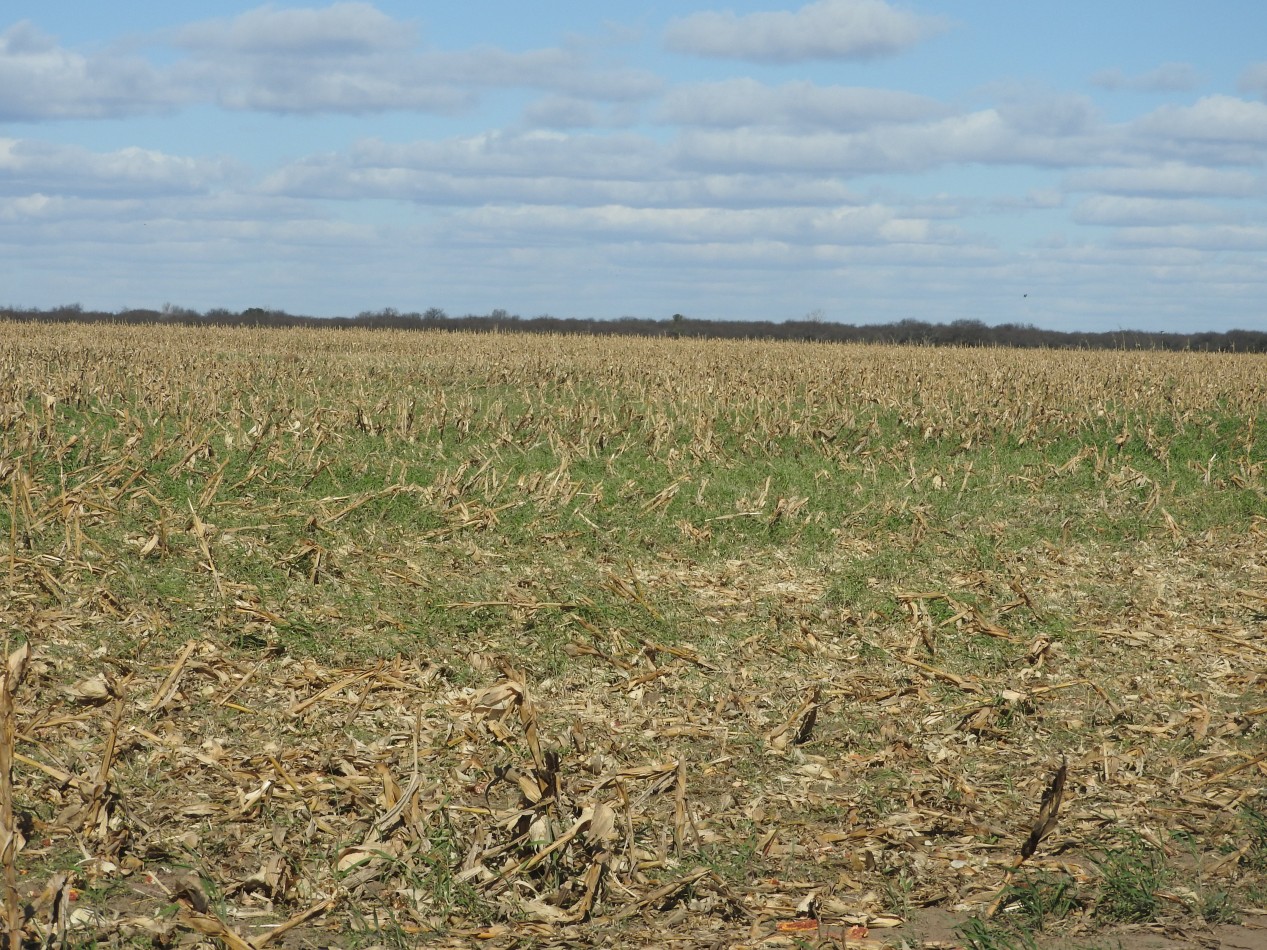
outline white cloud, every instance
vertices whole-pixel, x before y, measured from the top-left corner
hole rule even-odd
[[[729,11],[705,11],[670,21],[663,39],[670,50],[704,56],[786,64],[816,59],[865,59],[896,53],[946,29],[947,23],[941,18],[923,16],[896,9],[882,0],[817,0],[795,11],[762,12],[741,16]]]
[[[927,97],[891,90],[816,85],[806,81],[791,82],[780,86],[770,86],[749,78],[737,78],[722,81],[677,87],[665,96],[661,112],[664,121],[681,125],[726,128],[752,126],[785,128],[798,130],[825,129],[843,131],[863,128],[879,124],[917,121],[946,114],[946,107]]]
[[[1045,261],[1093,266],[1102,268],[1122,265],[1154,267],[1207,267],[1211,259],[1211,252],[1190,248],[1168,247],[1134,247],[1108,246],[1098,243],[1079,243],[1075,244],[1048,242],[1042,246],[1042,256]]]
[[[482,47],[465,51],[421,54],[418,60],[420,75],[437,78],[447,77],[452,81],[478,87],[525,87],[552,90],[570,95],[605,101],[630,101],[643,99],[658,94],[665,85],[659,77],[645,70],[628,68],[594,68],[587,55],[578,50],[553,48],[516,53],[489,47]]]
[[[60,195],[149,197],[153,196],[202,193],[238,173],[236,166],[227,160],[207,160],[171,155],[153,150],[130,147],[111,152],[93,152],[80,147],[0,137],[0,191],[14,194],[51,193]]]
[[[583,243],[597,236],[606,241],[648,240],[665,243],[746,244],[755,241],[775,241],[799,246],[954,243],[963,239],[962,231],[952,226],[902,216],[893,209],[880,205],[828,208],[773,208],[751,209],[690,208],[638,208],[614,205],[585,208],[550,206],[488,206],[464,211],[454,219],[459,227],[498,242],[527,236]]]
[[[410,82],[402,75],[357,68],[329,68],[319,72],[311,72],[295,62],[274,62],[255,68],[226,68],[223,63],[188,73],[192,81],[203,80],[215,91],[217,103],[225,109],[272,112],[285,114],[326,113],[364,114],[396,110],[449,114],[467,111],[478,102],[475,92],[446,83]]]
[[[184,100],[184,92],[164,81],[158,72],[143,61],[102,54],[88,57],[59,47],[55,39],[43,33],[28,21],[20,21],[0,35],[0,121],[120,117],[167,109]]]
[[[39,192],[12,198],[0,198],[0,222],[29,221],[61,213],[68,203],[66,199],[59,197],[52,197]]]
[[[1195,67],[1188,63],[1178,62],[1167,62],[1150,71],[1134,76],[1128,76],[1121,70],[1116,68],[1103,70],[1092,76],[1091,83],[1098,87],[1109,90],[1121,90],[1141,92],[1178,92],[1194,90],[1200,83],[1201,78]]]
[[[1267,103],[1253,102],[1227,95],[1215,95],[1202,98],[1191,106],[1169,105],[1163,106],[1132,124],[1132,130],[1150,145],[1154,157],[1178,157],[1196,164],[1221,164],[1262,165],[1267,138]]]
[[[225,109],[301,114],[369,114],[388,111],[412,111],[449,114],[471,111],[487,89],[533,88],[580,100],[634,104],[659,93],[664,83],[649,71],[596,65],[581,48],[552,48],[515,52],[489,47],[461,50],[418,49],[414,24],[387,16],[368,3],[347,2],[320,9],[282,9],[266,6],[229,19],[208,20],[156,34],[149,39],[161,49],[175,51],[179,58],[161,66],[114,51],[85,55],[65,48],[24,20],[0,35],[0,120],[121,117],[213,101]]]
[[[255,56],[281,56],[320,57],[375,54],[412,45],[416,31],[413,24],[395,20],[368,3],[340,1],[322,9],[279,9],[270,5],[243,13],[233,18],[204,20],[174,31],[171,35],[172,45],[217,55],[228,53]]]
[[[1243,225],[1220,225],[1204,227],[1197,225],[1173,225],[1169,226],[1123,228],[1115,233],[1115,240],[1128,245],[1156,246],[1238,251],[1245,250],[1261,251],[1267,249],[1267,227]]]
[[[198,48],[195,58],[174,70],[191,86],[209,90],[224,108],[291,113],[369,113],[399,110],[450,113],[472,109],[482,91],[491,88],[526,88],[547,90],[573,97],[604,101],[634,101],[654,95],[661,87],[660,79],[642,70],[594,68],[583,53],[567,49],[542,49],[516,53],[491,47],[457,51],[420,51],[385,46],[377,51],[362,44],[330,50],[318,44],[293,55],[278,55],[246,44],[230,56]]]
[[[1072,191],[1094,191],[1125,195],[1180,196],[1246,196],[1264,191],[1264,182],[1249,171],[1203,167],[1175,161],[1167,161],[1144,166],[1089,170],[1071,174],[1065,181],[1065,187]]]
[[[1242,92],[1258,95],[1267,101],[1267,62],[1259,62],[1251,65],[1244,70],[1238,81],[1238,89]]]
[[[600,110],[594,102],[574,97],[551,95],[531,103],[524,111],[524,119],[531,126],[553,129],[585,128],[599,125],[602,121]]]
[[[539,130],[521,134],[491,132],[451,139],[396,145],[374,140],[359,141],[349,155],[355,166],[447,171],[466,176],[506,175],[529,178],[553,175],[576,179],[613,180],[644,180],[655,177],[662,165],[663,147],[649,137],[629,132],[605,134],[569,134]]]
[[[1214,222],[1225,221],[1232,217],[1228,210],[1206,203],[1192,200],[1110,195],[1099,195],[1087,198],[1074,208],[1072,218],[1076,223],[1083,224],[1128,227]]]
[[[997,108],[1000,116],[1010,127],[1028,135],[1066,137],[1092,131],[1099,122],[1099,114],[1093,102],[1085,96],[1044,91],[1028,91],[1007,96]]]
[[[232,262],[235,280],[244,276],[237,264],[277,271],[278,260],[295,261],[318,272],[338,265],[329,259],[345,264],[358,258],[363,248],[381,248],[382,239],[375,229],[363,224],[313,218],[298,220],[261,220],[257,217],[198,219],[194,228],[188,215],[161,217],[131,209],[122,217],[118,207],[67,200],[53,202],[37,216],[12,216],[7,202],[0,198],[0,242],[10,256],[30,254],[30,248],[55,244],[79,267],[64,274],[58,285],[79,282],[89,287],[76,293],[97,297],[103,289],[102,282],[125,274],[132,299],[154,307],[156,288],[202,279],[209,285],[201,306],[228,306],[239,291],[214,276],[216,268]],[[266,261],[260,252],[261,245],[269,248]]]
[[[415,24],[392,18],[366,2],[343,2],[321,9],[279,9],[268,6],[231,18],[197,22],[170,35],[173,43],[193,56],[176,70],[190,84],[210,91],[225,108],[290,113],[369,113],[397,110],[449,113],[467,111],[476,105],[480,91],[491,88],[528,87],[591,100],[624,101],[643,99],[661,89],[660,79],[643,70],[595,68],[580,49],[551,48],[516,52],[490,47],[461,50],[418,49]]]
[[[859,198],[834,176],[689,172],[673,168],[671,150],[649,138],[632,133],[601,135],[535,131],[527,134],[491,134],[395,146],[375,140],[362,141],[347,153],[316,156],[283,167],[266,178],[260,188],[265,194],[327,199],[387,198],[440,206],[494,203],[553,204],[574,207],[600,206],[749,208],[786,206],[858,204]]]
[[[680,161],[685,167],[736,170],[773,169],[828,172],[847,177],[870,174],[919,172],[950,164],[983,164],[1067,167],[1115,159],[1122,148],[1115,130],[1095,128],[1084,134],[1041,134],[1007,119],[999,110],[989,109],[928,122],[887,126],[846,134],[816,132],[801,134],[753,129],[687,131],[680,139]]]
[[[1250,195],[1263,192],[1264,179],[1249,171],[1217,166],[1240,163],[1261,167],[1267,150],[1267,105],[1226,96],[1208,97],[1188,106],[1166,106],[1130,123],[1106,123],[1086,97],[1048,94],[1009,98],[996,108],[947,116],[839,130],[815,128],[805,114],[816,115],[817,104],[811,96],[801,112],[789,103],[781,114],[783,92],[792,90],[739,83],[703,87],[698,99],[670,100],[669,117],[701,120],[701,125],[684,127],[676,142],[677,168],[752,173],[766,171],[851,178],[865,175],[921,173],[948,166],[986,165],[1074,170],[1064,183],[1069,189],[1143,195]],[[703,125],[708,101],[719,101],[714,126]],[[756,105],[748,117],[738,103],[744,90]],[[774,118],[769,124],[756,121],[766,108]]]
[[[997,211],[1013,211],[1050,210],[1063,207],[1065,202],[1065,195],[1057,188],[1034,188],[1020,195],[1007,195],[991,199],[988,203],[989,209]]]
[[[1203,98],[1191,106],[1168,105],[1161,107],[1139,121],[1140,128],[1159,137],[1238,143],[1267,143],[1267,104],[1251,102],[1227,95],[1216,95]]]

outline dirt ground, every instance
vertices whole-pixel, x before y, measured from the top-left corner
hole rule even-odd
[[[1056,935],[1035,935],[1035,943],[1042,950],[1058,950],[1065,947],[1092,948],[1107,950],[1235,950],[1267,950],[1267,914],[1247,918],[1240,924],[1198,928],[1189,921],[1172,924],[1149,924],[1130,927],[1121,926],[1106,930],[1089,925],[1085,931]],[[872,933],[875,942],[852,941],[839,947],[893,947],[899,950],[945,950],[971,947],[955,931],[968,920],[968,916],[926,907],[918,911],[907,923],[887,934]]]

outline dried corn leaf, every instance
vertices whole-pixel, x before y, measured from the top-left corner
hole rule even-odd
[[[1021,848],[1020,860],[1024,861],[1033,855],[1041,841],[1057,827],[1059,811],[1063,798],[1067,769],[1067,761],[1062,758],[1062,763],[1055,773],[1050,783],[1043,793],[1038,814],[1033,823],[1029,835]]]

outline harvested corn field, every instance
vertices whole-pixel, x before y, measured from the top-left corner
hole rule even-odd
[[[0,324],[0,611],[11,657],[0,712],[5,927],[12,936],[70,946],[572,946],[925,947],[1192,946],[1232,933],[1250,947],[1267,902],[1267,450],[1267,357],[1234,355],[903,348],[395,332],[45,326]]]

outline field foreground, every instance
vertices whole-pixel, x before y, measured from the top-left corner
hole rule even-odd
[[[0,850],[7,926],[64,946],[534,946],[965,947],[1260,946],[1267,905],[1267,449],[1267,357],[1204,354],[1037,352],[391,332],[0,326],[0,607],[12,674],[0,694]]]

